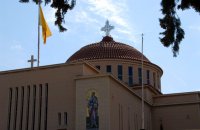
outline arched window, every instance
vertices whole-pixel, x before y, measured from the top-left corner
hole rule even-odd
[[[152,86],[156,87],[156,74],[157,73],[153,72],[153,79],[154,85]]]
[[[107,65],[106,68],[106,72],[111,73],[112,73],[112,69],[111,65]]]
[[[122,80],[123,78],[123,70],[122,65],[118,65],[118,79]]]
[[[149,86],[150,82],[150,71],[149,70],[146,71],[147,73],[146,72],[147,76],[147,83]]]
[[[134,67],[130,66],[128,68],[128,80],[129,86],[133,85],[133,68]]]
[[[140,68],[138,68],[138,79],[140,86],[142,83],[142,69]]]

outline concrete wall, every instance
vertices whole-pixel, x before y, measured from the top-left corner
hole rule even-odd
[[[62,63],[62,65],[58,65],[29,69],[18,70],[5,72],[0,72],[0,105],[1,103],[0,112],[0,130],[6,130],[9,118],[9,113],[11,113],[10,122],[10,129],[16,128],[16,130],[26,130],[27,120],[27,115],[28,115],[28,128],[30,129],[34,128],[37,129],[45,127],[45,118],[46,104],[47,106],[47,130],[66,129],[75,129],[75,104],[76,100],[75,95],[76,94],[75,87],[75,83],[74,78],[81,75],[90,75],[96,72],[91,69],[88,72],[87,65],[79,64],[71,64],[67,65]],[[67,112],[68,120],[67,124],[64,123],[64,113]],[[11,108],[9,105],[9,94],[11,90],[12,92]],[[28,100],[28,91],[30,87],[30,94],[29,109],[27,104]],[[61,124],[58,123],[58,113],[61,113]],[[48,93],[48,98],[46,98],[46,93]]]
[[[162,123],[164,130],[187,130],[200,129],[200,103],[199,94],[194,92],[195,93],[187,93],[173,94],[169,94],[160,96],[156,96],[154,102],[155,100],[152,113],[153,115],[153,129],[156,130],[160,130],[160,126]]]
[[[154,96],[154,105],[170,104],[185,103],[192,102],[200,100],[198,96],[198,93],[193,92],[189,92],[187,93],[183,93],[171,94],[167,94],[156,96]]]
[[[197,104],[192,104],[190,105],[177,105],[162,107],[154,107],[153,110],[152,115],[153,113],[153,129],[156,130],[160,130],[160,126],[162,123],[164,130],[184,130],[189,129],[200,129],[200,116],[199,105]]]
[[[110,130],[110,105],[109,98],[110,90],[109,85],[110,87],[110,81],[108,76],[98,76],[94,77],[83,77],[76,80],[76,130],[85,130],[86,128],[86,121],[87,111],[86,112],[87,105],[87,100],[86,98],[89,91],[95,91],[98,98],[98,102],[99,106],[98,108],[99,122],[99,130]]]
[[[119,83],[114,80],[111,80],[110,96],[111,112],[111,130],[137,130],[141,129],[141,99],[128,88]],[[152,130],[151,127],[151,109],[150,105],[149,105],[145,103],[145,126],[146,130]]]
[[[112,72],[113,76],[117,78],[118,76],[118,65],[122,65],[123,67],[123,77],[122,81],[126,84],[128,85],[128,68],[129,66],[133,67],[133,85],[137,85],[139,84],[138,73],[138,68],[141,68],[141,62],[139,61],[121,60],[117,59],[104,59],[100,60],[94,60],[86,61],[91,64],[95,67],[96,66],[100,66],[100,70],[102,73],[106,73],[106,67],[107,65],[111,65],[112,67]],[[161,68],[160,68],[154,64],[150,63],[144,62],[144,68],[143,72],[144,84],[147,84],[147,76],[146,71],[149,70],[150,72],[150,84],[148,84],[152,86],[159,91],[161,91],[161,86],[160,82],[161,78],[163,72],[162,72]],[[154,81],[153,74],[154,72],[155,74],[155,79]]]
[[[134,89],[132,89],[117,79],[117,65],[120,64],[124,66],[123,74],[127,75],[126,71],[128,66],[131,65],[138,67],[138,65],[132,63],[115,61],[103,62],[99,61],[92,65],[101,65],[103,73],[98,73],[97,70],[90,66],[86,63],[68,64],[54,65],[30,69],[26,69],[4,72],[0,72],[0,130],[6,130],[9,123],[10,129],[21,130],[34,129],[45,129],[45,121],[47,121],[47,130],[82,130],[86,129],[86,111],[87,103],[86,96],[89,91],[93,90],[98,93],[99,105],[99,130],[137,130],[141,128],[141,98],[137,96],[141,93],[138,88],[138,95],[135,94]],[[145,96],[148,102],[145,103],[145,130],[160,130],[160,125],[162,124],[165,130],[181,130],[186,129],[190,130],[195,129],[200,129],[200,96],[199,92],[175,94],[158,95],[153,91],[156,89],[150,90],[149,88],[144,90]],[[105,74],[105,65],[113,65],[113,76]],[[146,64],[146,68],[161,74],[161,69]],[[65,113],[67,113],[67,124],[65,124]]]

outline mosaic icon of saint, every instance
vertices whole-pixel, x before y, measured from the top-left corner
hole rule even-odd
[[[98,128],[98,122],[97,124],[98,120],[97,122],[98,118],[97,120],[98,114],[98,99],[95,95],[95,92],[93,92],[92,91],[91,96],[88,101],[88,110],[89,116],[90,128]]]

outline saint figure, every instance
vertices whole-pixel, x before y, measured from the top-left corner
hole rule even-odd
[[[91,96],[88,101],[88,109],[90,124],[90,128],[98,128],[97,118],[98,114],[98,99],[95,95],[95,92],[92,92]]]

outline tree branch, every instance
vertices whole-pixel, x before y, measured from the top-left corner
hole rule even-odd
[[[60,32],[63,32],[67,30],[64,26],[63,28],[63,23],[65,23],[64,17],[68,10],[72,10],[74,7],[76,3],[76,0],[71,0],[71,3],[69,3],[69,0],[53,0],[52,4],[51,5],[51,7],[56,9],[55,17],[56,17],[55,25],[58,26]],[[23,3],[27,3],[30,1],[28,0],[19,0],[19,2]],[[44,0],[46,6],[47,4],[51,3],[51,1],[52,0]],[[38,4],[38,0],[33,0],[34,3]],[[40,0],[41,4],[43,1],[43,0]]]

